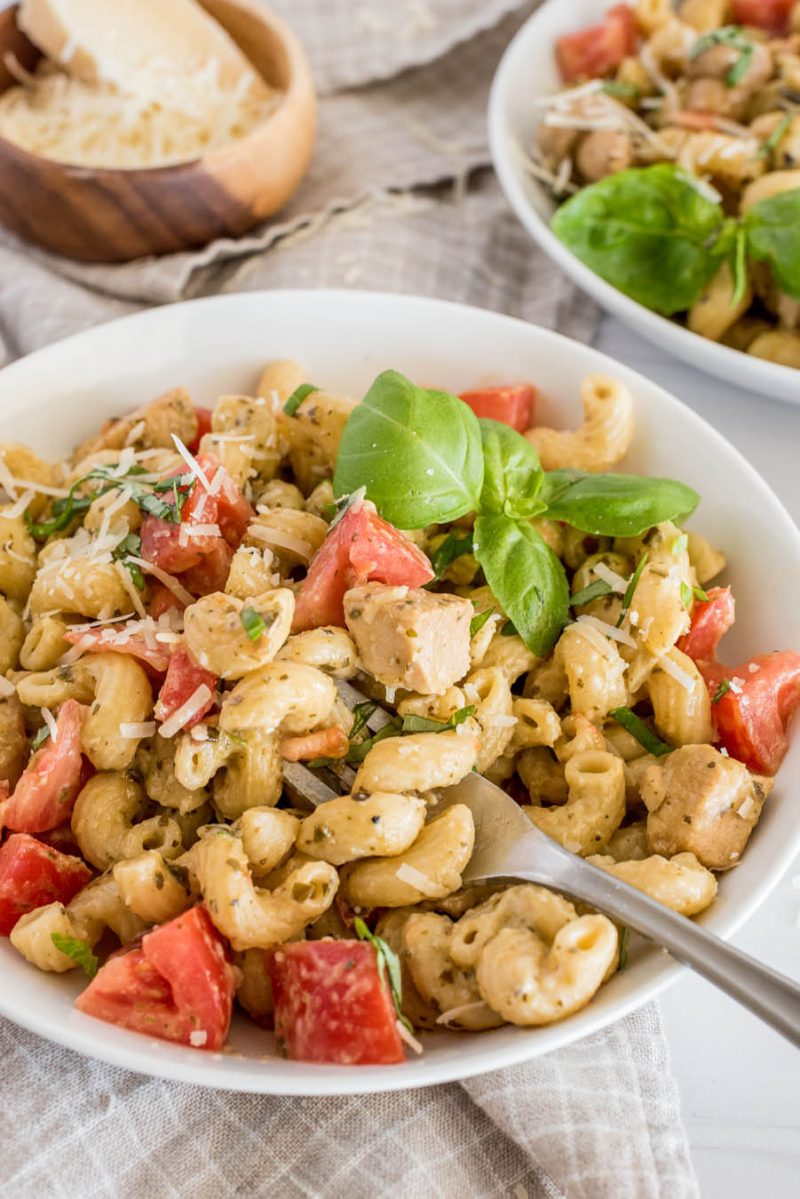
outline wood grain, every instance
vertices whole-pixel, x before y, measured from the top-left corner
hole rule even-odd
[[[199,0],[209,13],[222,23],[268,84],[284,93],[277,111],[245,138],[197,160],[179,165],[137,170],[102,169],[58,163],[30,153],[0,137],[0,222],[17,234],[53,252],[86,261],[122,262],[148,255],[170,253],[197,247],[222,236],[238,237],[280,208],[295,190],[308,167],[315,134],[315,94],[308,64],[300,43],[280,20],[248,0]],[[16,28],[12,9],[0,13],[0,63],[9,49],[27,66],[34,66],[38,53]],[[0,92],[13,82],[7,71],[0,71]]]

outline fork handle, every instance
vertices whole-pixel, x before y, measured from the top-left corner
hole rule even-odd
[[[795,1045],[800,1047],[800,985],[726,943],[701,926],[673,912],[636,889],[585,861],[574,858],[560,869],[556,885],[666,948],[674,958],[688,965],[768,1023]]]

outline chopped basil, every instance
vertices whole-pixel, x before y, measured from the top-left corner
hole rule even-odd
[[[51,736],[50,729],[46,724],[40,728],[32,739],[31,746],[34,751],[40,748]]]
[[[687,609],[691,607],[694,599],[693,588],[684,581],[681,581],[680,586],[680,594],[682,603]]]
[[[320,390],[319,387],[309,383],[303,383],[297,387],[285,403],[283,410],[286,415],[293,416],[305,398],[309,395]]]
[[[732,89],[740,83],[749,70],[755,51],[755,44],[744,35],[743,27],[736,25],[728,25],[709,32],[696,41],[689,52],[689,60],[694,60],[717,45],[724,45],[739,52],[739,56],[729,69],[725,77],[726,85]]]
[[[135,533],[128,533],[112,552],[113,559],[120,561],[130,574],[134,584],[139,591],[145,591],[145,580],[140,567],[136,563],[129,561],[129,556],[141,557],[141,537]]]
[[[789,113],[785,113],[772,133],[766,140],[760,148],[758,153],[760,158],[768,158],[770,155],[778,146],[791,125],[792,119]]]
[[[688,535],[685,533],[681,533],[673,542],[671,548],[671,553],[676,556],[686,551],[688,547]]]
[[[623,597],[621,609],[618,619],[616,623],[616,627],[620,627],[624,620],[630,607],[637,587],[644,569],[647,563],[649,555],[645,553],[639,562],[629,582]]]
[[[640,88],[634,84],[616,80],[607,80],[602,84],[601,91],[615,98],[637,101],[641,98],[642,93]]]
[[[451,715],[447,721],[440,721],[412,714],[403,717],[402,728],[402,733],[422,733],[426,732],[439,733],[452,730],[465,722],[475,711],[475,705],[469,705],[458,710]]]
[[[92,979],[96,975],[98,967],[98,959],[93,953],[90,946],[84,941],[55,931],[51,936],[53,944],[59,951],[72,960],[83,969],[88,978]]]
[[[627,926],[623,926],[620,930],[619,937],[619,949],[618,970],[621,971],[625,968],[628,960],[628,951],[630,935],[630,930]]]
[[[247,605],[241,610],[240,617],[241,623],[250,641],[256,642],[263,634],[266,630],[266,625],[263,617],[251,606]]]
[[[610,712],[611,717],[635,738],[647,751],[655,756],[663,756],[672,752],[674,747],[661,740],[649,727],[649,726],[628,707],[617,707]]]
[[[729,678],[724,678],[720,683],[712,699],[712,703],[715,704],[719,703],[726,693],[732,690],[731,682]]]
[[[359,917],[355,917],[354,928],[359,940],[369,942],[376,950],[379,978],[386,977],[396,1012],[398,1018],[408,1031],[413,1033],[413,1026],[402,1010],[402,972],[399,958],[387,943],[383,939],[371,932],[365,922]]]
[[[473,542],[472,533],[462,534],[453,530],[448,533],[444,540],[430,556],[431,565],[437,578],[441,578],[451,563],[459,557],[472,552]]]
[[[574,608],[581,607],[589,603],[598,598],[602,598],[612,592],[612,588],[606,580],[598,579],[576,593],[570,598],[570,606]]]
[[[491,616],[495,614],[494,610],[490,608],[475,615],[470,622],[470,638],[473,638],[485,625]]]
[[[356,705],[353,709],[354,721],[350,733],[351,740],[358,735],[366,726],[371,717],[378,708],[378,703],[371,701],[366,701]]]
[[[375,744],[388,738],[399,736],[401,732],[399,717],[397,723],[393,721],[386,725],[370,738],[357,744],[351,746],[346,759],[349,764],[361,763]]]

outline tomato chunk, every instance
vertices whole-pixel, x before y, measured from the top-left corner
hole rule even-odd
[[[346,590],[370,581],[416,588],[433,579],[434,573],[426,556],[402,533],[378,516],[373,504],[365,502],[351,508],[331,530],[309,566],[308,573],[297,594],[293,627],[295,632],[326,625],[344,626],[343,598]]]
[[[214,455],[205,453],[198,456],[197,461],[211,484],[217,509],[216,521],[225,540],[235,548],[239,545],[250,522],[255,514],[254,510],[244,497],[228,472]]]
[[[732,0],[732,19],[735,23],[757,27],[773,34],[780,35],[789,32],[789,19],[795,0]]]
[[[770,775],[776,773],[788,749],[787,731],[791,718],[800,705],[800,654],[789,650],[756,656],[734,668],[715,663],[700,666],[712,699],[712,716],[718,739],[731,756],[741,761],[753,772]],[[731,687],[717,699],[727,680]]]
[[[394,1064],[405,1059],[392,998],[386,981],[379,976],[376,951],[369,943],[355,941],[317,941],[286,944],[275,951],[269,966],[273,989],[276,1039],[288,1057],[297,1060],[342,1064]]]
[[[605,76],[618,68],[624,59],[635,51],[637,42],[636,24],[633,12],[627,4],[620,4],[608,11],[604,22],[558,39],[556,47],[556,55],[563,79],[568,82]]]
[[[196,565],[206,553],[210,553],[221,534],[196,534],[192,531],[198,526],[217,525],[217,511],[216,498],[209,495],[199,483],[194,482],[181,510],[180,520],[176,523],[153,515],[146,515],[141,527],[141,553],[143,558],[171,574],[180,573]],[[175,507],[174,494],[166,492],[161,495],[165,504]]]
[[[25,833],[13,833],[0,848],[0,934],[7,937],[22,915],[44,905],[54,902],[68,903],[90,880],[91,872],[81,859],[61,853]]]
[[[113,652],[131,655],[159,674],[166,673],[171,655],[169,647],[156,641],[154,633],[149,635],[139,631],[126,634],[124,624],[87,630],[64,633],[65,639],[74,645],[79,645],[87,652]]]
[[[228,960],[225,943],[202,907],[198,905],[144,936],[140,947],[111,957],[76,1001],[76,1007],[84,1013],[131,1030],[198,1048],[219,1051],[225,1043],[230,1025],[234,988],[234,972]]]
[[[199,450],[201,439],[212,431],[212,425],[213,411],[209,408],[195,405],[194,410],[197,421],[197,432],[195,437],[191,443],[187,447],[191,453],[196,454]]]
[[[508,425],[520,432],[524,432],[533,427],[536,395],[536,389],[529,385],[508,385],[461,393],[460,398],[470,407],[477,417],[494,420]]]
[[[726,588],[712,588],[707,592],[708,600],[697,604],[693,610],[689,632],[678,641],[678,648],[696,662],[710,662],[714,660],[720,640],[733,624],[735,619],[735,603],[730,587]]]
[[[210,552],[202,558],[198,564],[182,574],[179,581],[194,595],[203,596],[219,591],[223,591],[227,582],[234,551],[226,541],[220,538]]]
[[[56,738],[49,740],[33,755],[9,799],[5,801],[0,809],[0,825],[19,832],[35,833],[50,830],[69,818],[80,788],[83,764],[80,737],[83,709],[76,700],[68,700],[61,707],[56,724]]]
[[[179,646],[172,654],[166,676],[158,696],[154,712],[155,717],[159,722],[164,723],[178,712],[201,686],[205,686],[210,694],[197,711],[187,716],[181,725],[181,729],[188,730],[201,721],[214,704],[214,694],[217,683],[217,676],[196,664],[184,646]]]
[[[149,599],[146,606],[149,615],[156,620],[162,615],[172,610],[182,612],[186,605],[175,596],[173,592],[162,583],[156,580],[148,579]]]

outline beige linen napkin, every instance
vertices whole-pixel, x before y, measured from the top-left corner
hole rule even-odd
[[[697,1194],[658,1009],[652,1004],[602,1033],[533,1062],[448,1086],[373,1097],[285,1099],[223,1093],[143,1077],[81,1058],[0,1020],[0,1194],[5,1199],[158,1199],[162,1196],[360,1199],[481,1199],[499,1195],[517,1199],[694,1199]],[[71,333],[152,304],[206,294],[287,286],[347,286],[434,295],[514,314],[588,341],[595,328],[595,311],[533,246],[506,206],[487,168],[484,111],[491,77],[503,48],[533,4],[507,0],[282,0],[273,4],[293,23],[308,45],[321,93],[320,138],[314,164],[302,188],[275,222],[236,242],[220,242],[201,251],[117,267],[83,266],[40,253],[0,232],[0,363]]]

